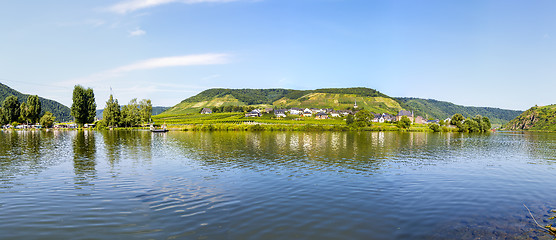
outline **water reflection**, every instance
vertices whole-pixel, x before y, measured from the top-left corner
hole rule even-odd
[[[0,181],[3,188],[11,188],[14,183],[13,181],[17,176],[40,172],[58,161],[59,160],[53,159],[53,154],[54,148],[51,143],[55,141],[55,137],[52,132],[34,131],[0,131]]]
[[[96,162],[95,157],[96,151],[95,132],[86,130],[84,131],[78,131],[74,137],[72,143],[74,156],[73,161],[75,176],[75,180],[76,184],[85,186],[88,185],[92,185],[91,181],[95,178],[96,174]]]
[[[554,205],[555,193],[551,190],[555,178],[549,162],[555,157],[556,135],[503,133],[488,134],[368,132],[172,132],[154,135],[148,131],[34,131],[0,131],[0,226],[0,237],[11,239],[37,238],[37,232],[60,239],[77,238],[111,239],[115,236],[128,239],[208,238],[213,239],[367,239],[438,239],[503,238],[530,237],[528,230],[535,228],[521,204],[526,203],[535,215],[542,218]]]
[[[262,170],[282,167],[299,168],[328,171],[338,171],[340,166],[344,170],[364,171],[368,173],[379,169],[385,164],[385,160],[401,156],[431,152],[452,145],[457,141],[461,141],[462,135],[458,133],[454,134],[401,133],[375,132],[301,132],[297,133],[281,132],[182,132],[169,135],[172,139],[173,149],[180,150],[185,157],[201,161],[205,166],[217,169],[229,167],[237,167],[258,168]]]
[[[134,160],[141,164],[152,162],[152,134],[148,131],[102,131],[101,134],[104,142],[103,147],[111,167],[114,167],[118,165],[122,157]]]

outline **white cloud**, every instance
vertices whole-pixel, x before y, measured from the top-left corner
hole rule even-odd
[[[225,64],[229,62],[229,55],[221,53],[211,53],[207,54],[187,55],[182,56],[166,57],[149,59],[126,65],[91,75],[87,77],[75,79],[59,83],[62,85],[70,85],[91,83],[117,77],[123,74],[134,71],[145,70],[169,67],[188,66],[208,65]]]
[[[137,28],[134,30],[129,32],[129,36],[133,36],[131,37],[145,35],[146,33],[147,32],[139,28]]]
[[[109,7],[108,10],[109,11],[121,14],[125,14],[131,12],[142,9],[177,2],[189,4],[201,3],[220,2],[228,2],[239,1],[237,0],[127,0],[129,1],[124,1],[116,4]]]
[[[228,54],[201,54],[199,55],[190,55],[170,57],[156,58],[146,60],[124,66],[112,70],[109,72],[116,73],[121,73],[133,71],[137,70],[152,69],[166,67],[184,66],[205,65],[224,64],[228,62]]]

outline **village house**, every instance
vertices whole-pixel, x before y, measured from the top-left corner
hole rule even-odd
[[[422,118],[424,117],[418,116],[416,116],[414,122],[417,124],[426,124],[426,119]]]
[[[261,117],[262,115],[260,110],[259,109],[255,109],[245,114],[245,117]]]
[[[382,115],[384,119],[385,122],[394,122],[396,119],[397,118],[393,115],[385,113],[382,114]]]
[[[383,118],[383,114],[375,114],[373,120],[372,118],[372,122],[384,123],[385,121],[384,116]]]
[[[276,117],[286,117],[285,111],[286,113],[286,111],[282,109],[278,110],[275,110],[274,113]]]
[[[289,111],[290,114],[295,115],[299,115],[303,114],[303,110],[300,108],[291,108]]]
[[[273,108],[265,108],[264,112],[267,113],[271,113],[273,110],[274,112]]]
[[[437,119],[435,120],[428,120],[427,119],[426,124],[439,124],[440,121]]]
[[[306,117],[311,117],[312,116],[312,112],[308,109],[307,109],[303,112],[303,116]]]
[[[400,110],[397,116],[396,117],[396,121],[400,121],[403,116],[404,116],[408,117],[411,122],[415,121],[414,120],[414,117],[413,112],[408,111],[404,110]]]
[[[338,113],[344,116],[345,116],[349,115],[354,113],[350,110],[339,110]]]
[[[337,111],[333,111],[329,114],[333,117],[340,117],[340,113]]]
[[[317,112],[315,119],[329,119],[329,118],[328,114],[327,114],[323,112],[319,112],[318,114]]]
[[[324,112],[324,110],[316,108],[311,108],[310,111],[314,114],[321,113],[319,112]]]
[[[213,113],[211,109],[209,108],[202,108],[201,113],[202,114],[212,114]]]

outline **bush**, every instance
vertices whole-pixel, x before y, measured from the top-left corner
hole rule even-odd
[[[429,127],[433,132],[439,132],[440,130],[440,126],[437,124],[430,124]]]
[[[397,126],[402,129],[408,129],[411,125],[411,120],[406,116],[402,116],[402,118],[397,122]]]

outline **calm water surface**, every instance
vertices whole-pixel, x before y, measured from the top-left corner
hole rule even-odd
[[[527,204],[538,220],[546,220],[556,205],[556,134],[523,133],[498,133],[482,135],[380,132],[349,133],[339,132],[171,132],[164,134],[153,134],[147,131],[54,131],[44,132],[0,131],[0,239],[480,239],[551,239],[536,229],[523,204]]]

